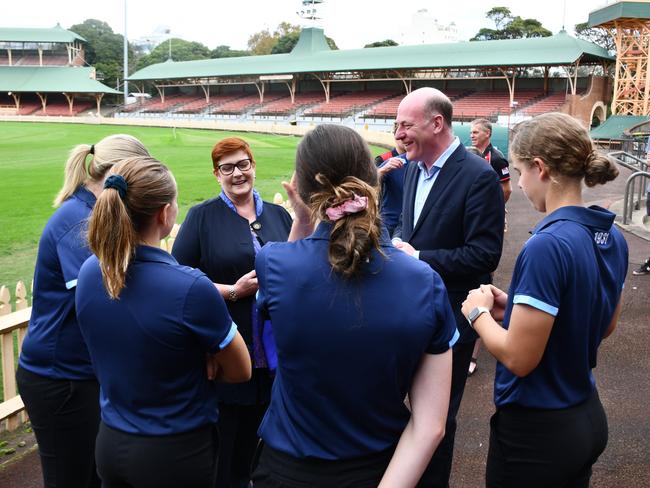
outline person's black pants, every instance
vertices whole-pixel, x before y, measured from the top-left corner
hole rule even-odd
[[[394,448],[381,452],[358,458],[346,460],[324,460],[312,458],[299,459],[270,447],[261,441],[255,462],[252,478],[255,488],[376,488],[381,480],[394,452]]]
[[[77,488],[100,487],[100,482],[96,472],[94,451],[100,417],[99,394],[99,386],[96,380],[81,381],[52,379],[31,372],[19,366],[16,375],[18,388],[31,422],[38,444],[45,488]]]
[[[490,421],[491,428],[486,473],[486,487],[491,488],[519,487],[534,488],[588,488],[593,465],[606,447],[608,435],[607,419],[598,395],[595,391],[588,400],[581,404],[570,408],[558,410],[546,410],[527,408],[512,405],[499,408]]]
[[[472,355],[475,341],[464,343],[456,343],[453,347],[452,372],[450,400],[445,430],[445,435],[437,448],[418,485],[419,488],[448,488],[453,459],[453,451],[457,424],[456,419],[464,392],[468,370]]]
[[[102,422],[99,429],[96,448],[97,465],[103,488],[211,488],[214,483],[218,452],[218,435],[216,426],[210,425],[185,433],[161,436],[145,436],[126,433],[110,427]]]
[[[220,403],[218,424],[220,439],[220,449],[216,488],[244,488],[249,486],[250,479],[251,465],[258,441],[257,431],[269,404],[243,405],[235,405]]]

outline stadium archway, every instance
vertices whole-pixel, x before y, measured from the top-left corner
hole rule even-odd
[[[593,106],[591,112],[590,121],[590,129],[598,126],[604,122],[606,118],[607,109],[605,105],[602,101],[597,101]]]

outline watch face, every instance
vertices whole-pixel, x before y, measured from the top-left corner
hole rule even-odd
[[[468,319],[471,321],[473,321],[476,317],[477,312],[478,312],[477,308],[475,308],[470,311]]]

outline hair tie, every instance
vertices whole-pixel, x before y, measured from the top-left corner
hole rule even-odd
[[[92,155],[94,155],[95,150],[95,146],[93,143],[90,147],[89,153]]]
[[[368,200],[366,196],[361,197],[353,193],[353,198],[344,201],[337,205],[327,208],[325,212],[328,218],[332,221],[338,220],[346,215],[357,213],[366,209]]]
[[[108,189],[112,188],[117,190],[121,199],[124,200],[126,196],[128,185],[126,181],[122,175],[116,174],[108,177],[104,183],[104,189]]]

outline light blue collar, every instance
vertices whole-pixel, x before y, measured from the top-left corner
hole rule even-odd
[[[253,195],[255,206],[256,220],[260,217],[263,211],[263,201],[261,197],[257,191],[253,189]],[[230,209],[237,213],[236,208],[234,204],[225,193],[223,190],[222,190],[219,196],[226,204]]]

